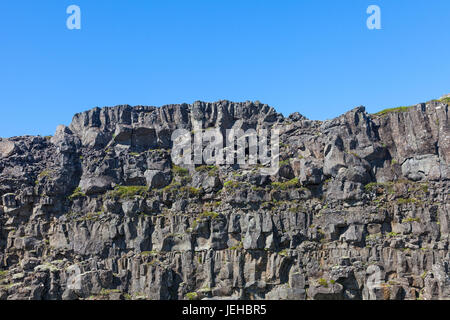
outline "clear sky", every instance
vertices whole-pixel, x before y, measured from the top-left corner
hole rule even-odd
[[[234,101],[258,100],[273,106],[285,115],[297,111],[311,119],[323,120],[337,116],[356,106],[365,105],[369,112],[426,101],[450,92],[450,0],[417,1],[411,0],[162,0],[1,0],[0,6],[0,137],[30,134],[51,135],[58,124],[69,124],[74,113],[92,108],[122,104],[160,106],[166,104],[227,99]],[[381,8],[382,30],[368,30],[366,8],[373,3]],[[68,30],[66,8],[73,3],[81,8],[81,30]]]

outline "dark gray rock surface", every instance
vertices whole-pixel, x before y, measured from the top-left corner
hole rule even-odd
[[[59,126],[53,137],[17,137],[0,140],[0,299],[382,299],[450,299],[449,241],[450,223],[449,182],[450,140],[447,103],[443,100],[420,104],[411,108],[370,115],[360,106],[333,120],[312,122],[296,112],[286,119],[269,106],[256,102],[236,103],[225,101],[164,106],[160,108],[123,106],[98,108],[75,115],[69,127]],[[194,132],[194,122],[204,128],[237,129],[280,129],[281,167],[277,176],[260,176],[258,168],[247,165],[178,167],[171,162],[171,133],[179,127]]]

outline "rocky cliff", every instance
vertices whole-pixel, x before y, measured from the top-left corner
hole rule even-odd
[[[75,115],[70,126],[59,126],[53,137],[17,137],[0,140],[0,299],[450,299],[449,241],[450,219],[449,187],[450,168],[449,100],[445,98],[407,108],[390,109],[371,116],[360,106],[330,121],[311,121],[297,113],[286,118],[267,105],[257,102],[235,103],[227,101],[148,107],[120,106],[94,109]],[[193,123],[201,123],[203,128],[279,129],[281,161],[277,176],[262,176],[257,166],[243,165],[176,167],[171,160],[171,134],[177,127],[194,131]]]

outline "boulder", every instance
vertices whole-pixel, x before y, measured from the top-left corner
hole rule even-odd
[[[301,159],[297,160],[294,166],[297,170],[296,169],[295,175],[299,177],[299,180],[302,185],[317,185],[324,181],[324,179],[322,167],[323,163],[318,160],[314,159]]]
[[[343,286],[338,283],[330,283],[323,285],[317,283],[313,283],[309,288],[307,293],[309,298],[313,300],[343,300]]]
[[[16,147],[15,143],[7,140],[2,140],[0,137],[0,158],[6,158],[11,156],[12,155],[16,152]]]
[[[408,159],[403,163],[401,167],[403,175],[407,178],[414,181],[418,181],[426,179],[433,180],[439,180],[441,177],[441,165],[438,156],[431,154],[426,155],[421,155],[413,157]]]
[[[112,189],[112,184],[114,180],[111,177],[107,176],[99,176],[97,177],[88,177],[81,179],[79,186],[81,189],[81,191],[87,195],[100,194],[104,193],[107,191]]]
[[[156,188],[154,189],[160,189],[170,184],[172,178],[170,173],[157,170],[147,170],[144,174],[147,184],[147,185],[150,189]]]

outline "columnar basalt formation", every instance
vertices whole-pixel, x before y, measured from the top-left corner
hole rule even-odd
[[[392,109],[373,115],[358,107],[333,120],[312,122],[296,112],[286,118],[267,105],[256,102],[235,103],[227,101],[174,105],[160,107],[124,106],[97,108],[75,115],[70,126],[59,126],[53,137],[17,137],[0,140],[0,299],[450,299],[449,240],[450,221],[449,184],[450,141],[447,98],[407,108]],[[179,127],[195,132],[194,123],[200,123],[202,128],[257,130],[276,128],[280,130],[280,168],[276,176],[262,176],[258,166],[236,165],[178,167],[171,162],[172,132]]]

